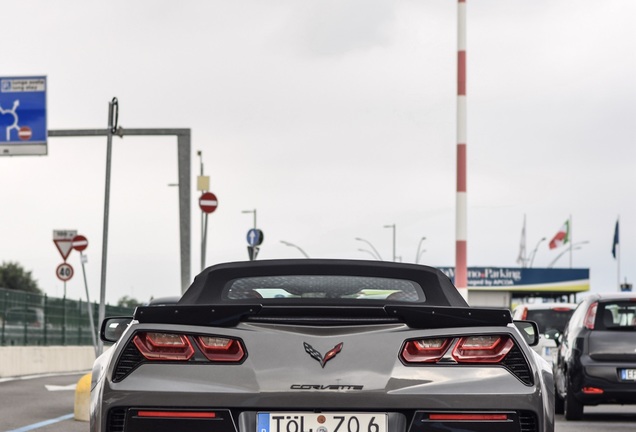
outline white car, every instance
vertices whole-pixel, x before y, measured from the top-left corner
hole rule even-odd
[[[540,355],[551,364],[556,357],[557,349],[557,340],[562,333],[577,305],[573,303],[535,303],[531,304],[522,304],[517,306],[513,312],[513,320],[527,320],[537,322],[541,336],[538,344],[532,347]]]

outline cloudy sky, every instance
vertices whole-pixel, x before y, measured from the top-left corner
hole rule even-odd
[[[280,241],[295,243],[312,257],[371,259],[363,238],[372,243],[384,259],[392,259],[392,223],[396,226],[396,254],[403,262],[413,262],[422,236],[422,262],[435,266],[454,266],[455,218],[457,2],[450,0],[402,1],[375,0],[269,1],[113,1],[105,2],[55,1],[8,2],[3,7],[1,76],[48,76],[48,129],[102,129],[107,127],[108,101],[117,96],[120,106],[119,124],[125,128],[191,128],[193,173],[199,172],[198,149],[220,207],[209,218],[207,264],[247,259],[246,236],[253,217],[241,211],[257,209],[258,226],[266,235],[258,259],[302,257],[300,251]],[[573,253],[573,267],[590,268],[593,291],[616,290],[617,264],[611,254],[614,223],[621,216],[621,277],[633,282],[636,256],[636,3],[632,0],[479,0],[468,4],[468,266],[516,266],[524,214],[527,219],[527,247],[531,251],[543,236],[550,239],[571,215],[573,243],[589,241]],[[31,272],[47,295],[62,296],[63,285],[54,274],[62,260],[52,241],[53,229],[74,229],[88,238],[86,273],[92,301],[99,296],[107,139],[101,138],[50,138],[47,156],[0,157],[0,261],[16,261]],[[167,186],[178,181],[175,137],[127,137],[113,141],[109,247],[106,300],[112,304],[125,295],[142,300],[180,293],[178,204],[176,187]],[[195,177],[192,184],[192,273],[199,271],[201,234]],[[79,257],[75,251],[68,259],[77,274],[67,285],[68,297],[85,297]],[[564,249],[549,250],[545,240],[537,250],[534,267],[547,267]],[[566,253],[555,266],[570,266]]]

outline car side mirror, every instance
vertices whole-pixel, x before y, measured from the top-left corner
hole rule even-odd
[[[525,339],[529,346],[534,346],[538,344],[540,335],[538,325],[533,321],[528,321],[516,320],[512,322],[517,328]]]
[[[121,336],[133,319],[132,317],[111,317],[105,319],[102,323],[100,331],[100,337],[102,341],[106,342],[110,342],[114,343],[118,341]]]

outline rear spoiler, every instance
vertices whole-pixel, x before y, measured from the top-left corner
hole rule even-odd
[[[174,324],[222,327],[233,327],[242,322],[316,325],[320,326],[404,323],[413,328],[427,329],[434,328],[449,328],[483,326],[506,326],[513,321],[509,309],[487,308],[453,307],[410,305],[393,305],[356,307],[327,305],[321,306],[288,306],[255,304],[251,305],[187,305],[151,306],[137,307],[133,317],[141,323]]]

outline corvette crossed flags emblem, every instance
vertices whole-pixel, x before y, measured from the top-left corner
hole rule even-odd
[[[343,344],[342,342],[337,345],[332,349],[325,354],[324,357],[317,350],[307,343],[303,342],[305,350],[309,355],[320,363],[322,368],[324,368],[326,363],[333,358],[342,350]]]

